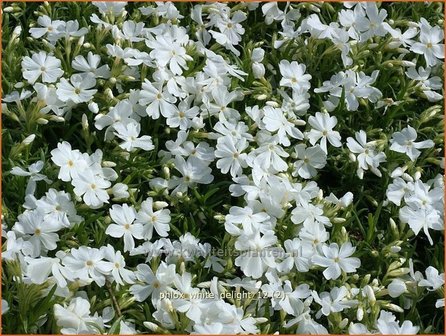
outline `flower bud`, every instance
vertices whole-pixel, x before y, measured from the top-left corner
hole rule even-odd
[[[363,288],[363,292],[368,299],[371,305],[374,305],[376,303],[376,299],[375,294],[371,286],[370,285],[367,285]]]
[[[156,210],[162,209],[166,207],[168,207],[169,204],[167,202],[161,201],[157,201],[153,203],[153,208]]]
[[[89,111],[95,114],[97,114],[99,112],[99,108],[97,103],[93,102],[90,102],[88,105],[88,107]]]
[[[265,68],[263,64],[255,62],[255,63],[252,64],[252,69],[254,77],[254,78],[258,79],[264,77],[265,73]]]
[[[345,318],[339,323],[339,327],[342,329],[346,327],[349,321],[347,318]]]
[[[403,313],[405,311],[402,308],[397,305],[390,303],[386,304],[383,307],[395,312],[399,313]]]
[[[396,278],[398,279],[393,279],[393,281],[389,284],[387,289],[388,289],[389,294],[392,298],[396,298],[398,297],[405,292],[407,288],[405,282],[400,279]]]
[[[393,253],[399,253],[401,251],[401,247],[399,246],[391,246],[390,251]]]
[[[63,117],[59,116],[52,115],[51,117],[50,115],[50,119],[51,121],[60,122],[65,122],[65,119]]]
[[[85,115],[87,114],[83,114],[81,118],[81,122],[83,130],[88,130],[89,125],[87,116]]]
[[[406,181],[409,182],[413,182],[414,180],[409,174],[405,173],[403,173],[401,177]]]
[[[364,311],[362,307],[363,306],[359,306],[357,310],[357,319],[359,322],[362,321],[362,320],[364,316]]]
[[[36,122],[41,125],[45,125],[48,124],[49,120],[48,122],[48,119],[42,118],[38,118]]]
[[[35,134],[31,134],[22,141],[22,144],[26,146],[31,144],[35,139],[36,135]]]
[[[146,321],[147,322],[143,322],[143,325],[150,330],[158,334],[159,334],[163,333],[163,329],[162,329],[157,325],[154,323]]]
[[[391,172],[391,176],[392,178],[401,177],[405,171],[406,171],[408,167],[406,166],[402,166],[404,167],[398,167]]]

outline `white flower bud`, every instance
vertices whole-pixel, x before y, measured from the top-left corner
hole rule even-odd
[[[163,330],[157,325],[155,323],[149,322],[145,321],[147,322],[143,322],[143,325],[150,330],[154,332],[158,333],[160,333],[158,332]]]
[[[97,103],[93,102],[90,102],[88,105],[88,107],[89,111],[95,114],[97,114],[99,112],[99,108]]]
[[[416,181],[420,179],[421,177],[421,173],[422,172],[418,171],[414,174],[414,178]]]
[[[169,204],[167,202],[161,201],[157,201],[153,203],[153,208],[156,210],[162,209],[168,206]]]
[[[259,100],[264,100],[268,97],[267,96],[266,94],[263,94],[256,96],[256,99]]]
[[[364,311],[362,307],[360,305],[357,310],[357,319],[359,322],[362,321],[362,320],[364,316]]]
[[[112,188],[112,192],[116,199],[124,199],[129,197],[130,195],[128,191],[128,187],[126,184],[122,183],[116,183]]]
[[[402,176],[403,179],[408,182],[412,182],[414,181],[412,177],[408,174],[407,173],[403,173]]]
[[[265,68],[263,64],[255,62],[255,63],[252,64],[252,69],[254,77],[254,78],[258,79],[264,77],[265,73]]]
[[[375,293],[370,285],[366,285],[363,289],[364,293],[367,297],[371,305],[374,305],[376,301]]]
[[[280,106],[277,102],[273,101],[267,101],[265,104],[269,106],[274,107],[276,108]]]
[[[346,327],[349,321],[347,318],[345,318],[339,323],[339,327],[342,329]]]
[[[396,298],[398,297],[405,292],[407,288],[405,282],[400,279],[394,279],[388,286],[388,290],[389,294],[392,298]]]
[[[81,122],[83,130],[88,130],[89,125],[87,116],[85,115],[87,114],[83,114],[81,118]]]
[[[107,167],[112,168],[116,166],[116,163],[112,161],[103,161],[102,164],[103,167]]]
[[[349,158],[352,162],[356,162],[356,157],[353,153],[349,153]]]
[[[394,253],[399,253],[401,251],[401,247],[399,246],[392,246],[390,249],[391,252]]]
[[[403,313],[405,311],[402,308],[397,305],[390,303],[385,305],[384,304],[384,308],[386,308],[392,311],[399,313]]]
[[[407,166],[402,166],[404,167],[398,167],[391,172],[391,176],[392,178],[401,177],[406,170],[407,170]]]
[[[254,48],[252,52],[251,59],[254,62],[262,62],[264,58],[265,52],[262,48]]]
[[[41,125],[45,125],[48,124],[49,120],[48,122],[48,119],[42,118],[38,118],[37,121],[37,123]]]
[[[59,116],[52,115],[50,118],[51,121],[60,122],[65,122],[65,119],[63,117]]]
[[[31,144],[35,139],[36,135],[35,134],[31,134],[22,141],[22,144],[26,146]]]

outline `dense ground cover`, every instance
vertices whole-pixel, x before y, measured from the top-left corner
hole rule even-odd
[[[285,333],[363,333],[401,334],[444,333],[444,260],[443,3],[123,3],[57,2],[53,3],[3,3],[2,51],[2,333]]]

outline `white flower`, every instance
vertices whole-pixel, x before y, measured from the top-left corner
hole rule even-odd
[[[340,249],[338,243],[332,243],[329,245],[323,244],[321,248],[323,255],[317,255],[313,256],[311,260],[315,264],[326,268],[323,272],[324,277],[328,280],[332,279],[334,280],[340,277],[342,271],[346,273],[351,273],[356,271],[356,269],[360,267],[360,259],[350,256],[354,253],[355,249],[350,242],[342,244]]]
[[[383,36],[387,33],[383,25],[384,20],[387,16],[387,11],[384,9],[378,10],[377,3],[365,3],[365,9],[367,17],[363,16],[359,16],[355,26],[361,33],[360,37],[360,41],[366,41],[370,38],[377,36]]]
[[[173,26],[170,31],[163,34],[157,35],[154,40],[146,40],[146,43],[149,48],[154,49],[150,52],[150,56],[157,61],[160,66],[164,66],[169,65],[169,68],[174,74],[179,75],[183,73],[183,69],[187,70],[188,68],[186,64],[187,61],[192,61],[192,57],[186,54],[186,50],[184,47],[188,42],[189,38],[184,29]]]
[[[283,77],[282,78],[279,84],[281,86],[289,87],[297,91],[301,89],[308,90],[310,87],[310,81],[312,77],[311,75],[305,73],[306,68],[305,64],[299,64],[295,61],[291,62],[291,63],[287,60],[282,60],[279,64],[280,72]]]
[[[134,238],[139,239],[143,239],[143,228],[142,224],[138,223],[134,223],[136,216],[136,212],[134,208],[127,205],[128,204],[119,205],[114,204],[110,210],[110,216],[113,221],[113,223],[108,226],[105,233],[113,237],[117,238],[124,237],[124,252],[130,251],[134,249],[135,245]]]
[[[181,178],[175,177],[171,182],[173,187],[175,187],[174,192],[185,192],[188,188],[197,184],[208,184],[212,182],[214,178],[211,174],[212,170],[204,163],[198,159],[192,156],[187,159],[187,162],[182,156],[176,156],[174,161],[176,170],[180,172],[182,176]]]
[[[37,22],[41,27],[34,27],[29,29],[31,36],[36,39],[40,38],[47,34],[48,41],[56,41],[58,38],[58,30],[59,26],[63,26],[64,22],[60,20],[53,20],[49,17],[45,15],[38,17]]]
[[[66,287],[67,283],[66,279],[72,279],[71,272],[67,271],[61,264],[61,260],[58,258],[40,257],[35,259],[27,257],[24,258],[27,264],[27,268],[26,273],[30,279],[32,283],[38,284],[42,284],[48,280],[50,273],[55,279],[59,287]]]
[[[125,268],[126,265],[124,257],[122,255],[121,251],[116,251],[109,243],[107,246],[102,248],[104,254],[104,258],[108,261],[114,265],[111,271],[111,275],[116,282],[121,285],[128,284],[134,284],[135,276],[133,272]]]
[[[174,104],[176,102],[176,98],[171,95],[164,86],[163,82],[156,83],[152,83],[146,79],[142,85],[142,89],[140,95],[139,103],[144,106],[148,106],[146,108],[147,115],[154,119],[158,119],[161,113],[163,117],[167,118],[170,116],[175,115],[177,108]]]
[[[96,248],[91,248],[86,246],[82,246],[77,249],[71,249],[70,253],[65,256],[62,260],[62,262],[66,267],[67,271],[72,273],[76,278],[87,282],[94,281],[101,287],[105,285],[105,275],[110,273],[113,268],[113,264],[103,260],[104,256],[103,252]]]
[[[413,335],[417,334],[420,328],[413,325],[411,321],[404,321],[400,327],[399,325],[399,321],[397,321],[395,316],[391,313],[382,310],[376,324],[377,329],[381,334],[388,335],[402,334],[403,335]]]
[[[432,148],[434,146],[434,142],[431,140],[427,140],[419,142],[415,142],[417,137],[417,133],[415,129],[410,126],[408,126],[399,132],[394,132],[390,141],[391,144],[390,149],[397,152],[406,154],[413,162],[417,159],[421,153],[418,149],[428,148]]]
[[[358,169],[357,173],[360,178],[362,178],[363,170],[370,170],[377,176],[381,177],[382,175],[378,168],[381,163],[386,161],[386,155],[382,152],[376,152],[376,146],[374,141],[367,142],[367,136],[365,131],[361,130],[355,133],[355,140],[351,137],[347,138],[347,146],[352,153],[358,154],[357,158],[358,164]]]
[[[403,294],[407,289],[406,285],[404,281],[398,278],[394,279],[393,279],[391,283],[388,286],[388,290],[389,294],[392,298],[396,298]]]
[[[141,129],[141,125],[136,121],[134,122],[129,122],[125,124],[121,122],[122,123],[117,123],[113,126],[115,130],[114,134],[121,139],[125,141],[118,145],[123,149],[129,152],[134,152],[138,147],[146,151],[150,151],[156,147],[153,145],[151,137],[147,135],[139,136]]]
[[[335,116],[331,116],[327,113],[316,112],[315,116],[309,116],[308,122],[312,128],[306,135],[313,146],[320,140],[320,146],[322,150],[326,153],[328,153],[327,148],[327,140],[335,147],[341,147],[341,137],[339,132],[333,130],[337,123],[337,119]]]
[[[191,106],[192,101],[191,97],[181,101],[178,106],[178,109],[168,110],[174,113],[166,116],[166,122],[169,126],[174,128],[178,127],[182,130],[188,130],[193,124],[194,118],[200,113],[199,107],[195,106]]]
[[[157,232],[159,236],[163,237],[167,237],[170,230],[170,220],[171,222],[170,210],[166,209],[161,209],[157,211],[154,211],[153,206],[153,199],[149,197],[141,203],[141,208],[138,212],[136,216],[136,223],[142,224],[142,234],[145,240],[151,240],[153,235],[153,228]]]
[[[76,56],[72,62],[72,67],[76,70],[81,72],[86,75],[88,73],[92,74],[95,78],[110,78],[110,70],[108,65],[99,66],[101,59],[99,55],[88,52],[87,58],[81,55]]]
[[[410,50],[418,54],[424,55],[426,62],[426,64],[428,67],[436,65],[439,62],[438,59],[444,59],[444,44],[441,43],[444,37],[444,30],[437,26],[432,27],[429,23],[425,18],[421,18],[419,23],[420,29],[420,37],[419,35],[420,42],[416,42],[411,46]]]
[[[29,178],[25,192],[27,194],[25,195],[34,194],[36,187],[36,182],[44,180],[47,183],[51,183],[52,181],[48,179],[46,175],[40,173],[44,166],[44,162],[40,160],[29,166],[27,171],[19,167],[13,167],[11,170],[11,174],[19,176],[25,176]]]
[[[289,146],[290,144],[289,136],[296,139],[303,139],[303,135],[301,131],[296,128],[294,124],[287,120],[282,109],[278,108],[274,108],[270,106],[265,106],[263,110],[264,112],[264,116],[262,120],[265,125],[266,129],[271,132],[277,132],[279,143],[285,146]]]
[[[110,198],[106,190],[111,186],[111,183],[102,176],[95,174],[91,169],[87,169],[77,176],[73,178],[72,183],[74,187],[74,193],[78,196],[83,196],[84,201],[89,207],[93,209],[101,207],[104,203],[108,203],[109,198]]]
[[[9,310],[9,305],[8,301],[7,301],[3,299],[2,300],[1,305],[2,309],[1,314],[2,315],[8,312]]]
[[[57,233],[62,227],[63,223],[45,220],[43,214],[37,210],[28,210],[18,216],[18,222],[15,223],[13,230],[17,233],[23,235],[25,239],[31,243],[33,247],[33,251],[32,256],[38,256],[42,254],[42,250],[46,251],[49,250],[55,250],[57,247],[57,242],[59,241],[59,237]]]
[[[441,226],[442,221],[440,216],[436,210],[431,208],[413,208],[409,206],[406,206],[401,209],[399,214],[400,220],[404,223],[408,223],[409,226],[416,235],[423,229],[423,231],[427,237],[431,245],[433,245],[433,241],[429,233],[429,229],[441,230],[443,229],[442,224]]]
[[[71,200],[71,195],[63,191],[57,191],[51,187],[43,197],[35,202],[36,208],[38,208],[40,212],[44,214],[46,219],[50,221],[60,223],[64,227],[69,228],[74,224],[79,223],[83,220],[82,217],[78,216],[76,212],[75,206]]]
[[[89,165],[79,150],[72,150],[70,142],[63,141],[62,143],[58,143],[57,148],[51,151],[51,159],[56,165],[60,167],[58,178],[66,182],[71,181],[73,178],[78,177],[78,173],[84,170]]]
[[[426,279],[423,279],[419,281],[418,286],[423,287],[428,287],[427,289],[430,291],[434,291],[440,288],[444,285],[445,280],[444,279],[444,273],[439,274],[439,271],[435,268],[431,266],[430,266],[425,270],[426,275]]]
[[[344,286],[340,287],[333,287],[330,292],[323,292],[319,294],[315,291],[312,291],[312,295],[314,299],[321,307],[321,308],[316,315],[316,317],[320,317],[322,314],[328,316],[332,313],[343,311],[344,309],[352,307],[357,301],[347,299],[348,293],[347,287]]]
[[[97,316],[90,316],[90,302],[82,297],[76,297],[71,300],[68,306],[63,306],[59,304],[54,304],[54,315],[58,326],[61,327],[61,332],[65,334],[85,334],[98,333],[100,332],[99,328],[103,327],[102,319]]]
[[[325,216],[323,214],[323,210],[320,206],[314,205],[310,203],[304,203],[297,206],[292,212],[291,221],[296,224],[303,223],[304,226],[309,226],[313,225],[317,222],[323,224],[327,226],[331,226],[330,220]]]
[[[57,90],[56,92],[59,99],[64,102],[71,101],[76,104],[84,102],[89,102],[97,92],[97,89],[92,89],[96,84],[96,80],[93,74],[87,73],[86,75],[82,75],[76,74],[71,76],[69,81],[62,77],[61,80],[57,85]]]
[[[27,56],[23,58],[22,62],[22,66],[23,76],[30,84],[34,84],[40,76],[42,78],[42,82],[53,83],[57,81],[65,72],[61,69],[61,64],[60,60],[53,56],[49,55],[43,51],[38,52],[40,53],[34,53],[31,58]]]
[[[229,213],[225,218],[226,223],[225,224],[226,230],[232,233],[241,233],[240,229],[233,232],[230,231],[235,229],[234,228],[230,229],[230,226],[234,224],[241,224],[244,234],[251,234],[258,230],[263,231],[260,229],[264,226],[269,227],[265,222],[270,221],[270,216],[265,212],[254,212],[252,208],[248,206],[243,208],[234,206],[230,208]]]
[[[240,268],[246,276],[250,276],[255,279],[257,279],[261,277],[268,267],[274,268],[276,264],[275,263],[273,252],[271,248],[277,241],[277,238],[271,231],[261,236],[259,231],[255,230],[252,234],[241,234],[235,243],[235,248],[242,252],[235,260],[235,265],[240,267]]]
[[[230,136],[223,136],[218,139],[216,148],[215,152],[215,156],[219,159],[216,164],[217,168],[219,168],[223,174],[227,174],[229,170],[232,177],[236,177],[242,174],[242,169],[247,167],[246,159],[248,154],[242,153],[248,146],[247,140],[244,138],[237,140]]]
[[[159,301],[161,293],[164,292],[170,288],[174,281],[176,276],[174,264],[167,265],[165,262],[161,262],[155,273],[152,270],[147,264],[138,264],[136,274],[137,279],[141,284],[135,284],[131,286],[130,291],[137,301],[142,302],[150,296],[153,304],[155,304]]]
[[[293,177],[298,175],[306,179],[309,179],[313,177],[317,174],[317,169],[321,169],[325,166],[326,162],[327,155],[321,148],[319,145],[307,148],[304,144],[300,144],[295,146],[295,151],[297,155],[297,160],[294,164],[294,168]]]

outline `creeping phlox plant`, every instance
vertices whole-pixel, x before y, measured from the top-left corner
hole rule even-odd
[[[58,3],[3,3],[2,106],[3,117],[2,282],[3,333],[87,334],[190,333],[197,334],[294,333],[407,334],[444,332],[443,75],[443,3],[188,3],[62,2]]]

